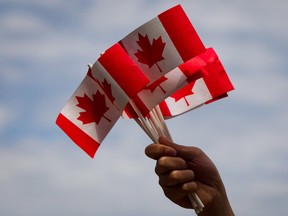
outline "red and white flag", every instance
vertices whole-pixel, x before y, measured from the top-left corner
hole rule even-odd
[[[217,100],[221,98],[226,97],[228,92],[233,90],[234,88],[223,66],[217,57],[216,60],[208,64],[200,70],[204,70],[206,75],[199,79],[190,83],[186,86],[171,95],[162,102],[160,104],[160,108],[164,117],[167,119],[184,113],[200,106]]]
[[[203,44],[191,23],[189,19],[180,5],[178,5],[162,13],[153,19],[149,21],[132,32],[125,37],[119,42],[129,55],[131,58],[147,76],[151,82],[153,82],[177,67],[181,64],[202,53],[206,50]]]
[[[79,86],[61,111],[57,118],[56,123],[73,141],[91,157],[93,158],[100,144],[112,128],[120,116],[122,112],[115,107],[107,96],[103,90],[102,86],[88,75],[83,80]]]
[[[109,85],[109,90],[110,91],[106,92],[113,102],[115,106],[116,106],[122,111],[132,97],[136,96],[138,92],[146,86],[149,82],[149,80],[146,76],[127,54],[123,48],[117,43],[103,53],[98,60],[93,65],[91,74],[94,79],[99,81],[107,86]]]
[[[126,107],[131,97],[135,96],[149,81],[143,73],[135,64],[119,44],[115,44],[104,53],[94,64],[92,68],[88,71],[87,75],[60,113],[56,121],[60,128],[79,146],[90,156],[93,158],[100,144],[112,128],[122,113],[124,108]]]
[[[215,61],[217,61],[218,57],[212,48],[209,48],[203,53],[183,63],[174,69],[167,73],[157,80],[149,84],[138,93],[136,97],[133,98],[134,101],[138,106],[140,110],[144,116],[150,112],[154,107],[179,90],[200,78],[204,77],[208,74],[203,68]],[[137,117],[130,114],[130,118],[133,117],[133,118]],[[182,94],[184,92],[182,91],[178,93],[178,94]],[[145,105],[140,106],[144,103]]]
[[[132,101],[145,117],[152,108],[159,104],[163,115],[168,118],[184,113],[203,104],[211,102],[225,96],[233,87],[222,65],[213,49],[206,49],[181,6],[178,5],[162,13],[134,31],[104,52],[89,70],[85,78],[64,107],[57,118],[56,122],[65,133],[90,156],[93,158],[99,146],[122,114],[133,118],[137,116],[129,102]]]

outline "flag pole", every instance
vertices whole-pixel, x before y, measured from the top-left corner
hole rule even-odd
[[[144,130],[149,137],[151,138],[154,143],[158,143],[157,133],[149,123],[149,122],[142,114],[132,99],[130,102],[129,102],[132,107],[136,113],[139,118],[136,122],[142,124],[141,128],[143,129],[144,127]]]
[[[166,137],[167,137],[172,141],[173,141],[172,137],[166,123],[162,113],[158,104],[153,110],[156,114],[157,115],[161,125],[163,125],[164,130]]]

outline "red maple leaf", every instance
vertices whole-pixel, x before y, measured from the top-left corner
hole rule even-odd
[[[162,60],[164,60],[164,57],[162,56],[166,43],[163,43],[161,36],[160,36],[156,39],[153,38],[152,45],[150,42],[147,34],[144,36],[139,33],[138,34],[139,39],[140,40],[136,41],[139,46],[142,50],[137,49],[137,51],[135,54],[135,55],[138,59],[138,61],[149,66],[147,67],[151,68],[155,63],[161,73],[162,71],[158,64],[157,63]]]
[[[167,79],[169,79],[164,76],[162,76],[162,77],[154,82],[153,82],[150,84],[146,86],[146,88],[151,90],[152,94],[154,92],[157,87],[158,87],[162,90],[165,95],[166,93],[166,91],[162,88],[160,84],[166,81]]]
[[[175,102],[179,101],[180,99],[184,98],[185,101],[187,106],[189,106],[190,105],[187,100],[186,97],[190,95],[194,94],[192,90],[195,83],[196,82],[193,82],[189,84],[176,92],[169,97],[173,97],[175,100]]]
[[[89,65],[87,75],[92,79],[96,81],[96,80],[93,76],[91,67]]]
[[[101,86],[106,95],[110,100],[112,103],[115,101],[115,97],[113,96],[112,91],[111,84],[108,83],[106,79],[104,79],[104,81],[100,84],[102,84]]]
[[[82,121],[83,124],[87,124],[89,123],[96,122],[96,124],[99,124],[100,120],[103,118],[110,122],[112,121],[103,115],[110,109],[106,105],[105,99],[105,95],[100,93],[101,92],[97,90],[97,92],[91,96],[93,96],[93,97],[92,101],[85,93],[83,97],[77,96],[76,97],[76,98],[78,102],[77,106],[81,108],[86,111],[84,111],[79,113],[81,115],[76,119]]]

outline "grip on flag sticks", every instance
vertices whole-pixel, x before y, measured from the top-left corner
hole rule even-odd
[[[150,138],[154,143],[158,143],[158,140],[160,136],[162,136],[172,141],[172,138],[159,107],[160,106],[157,106],[151,110],[148,116],[146,117],[143,116],[137,107],[135,103],[131,99],[130,104],[138,116],[140,118],[134,118],[134,119],[137,123],[144,131]],[[204,205],[196,193],[189,193],[187,194],[190,200],[194,210],[196,214],[198,214],[203,210],[204,206]]]

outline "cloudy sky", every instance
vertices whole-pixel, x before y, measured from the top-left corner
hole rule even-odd
[[[288,102],[288,76],[287,71],[288,29],[287,0],[232,0],[189,0],[184,1],[160,0],[124,0],[120,1],[104,0],[0,0],[0,211],[0,215],[19,216],[56,216],[101,215],[106,216],[123,215],[130,216],[164,215],[168,216],[181,215],[193,215],[193,211],[180,208],[166,199],[158,185],[158,180],[154,172],[154,162],[144,155],[144,148],[151,142],[134,122],[120,119],[101,146],[95,158],[91,159],[74,144],[54,123],[57,115],[85,75],[88,63],[92,63],[98,58],[99,54],[140,25],[154,17],[161,12],[180,2],[207,47],[214,47],[222,61],[236,89],[229,97],[169,121],[168,125],[175,141],[185,145],[194,145],[203,149],[216,164],[223,178],[231,203],[236,215],[254,216],[287,215],[288,187]]]

